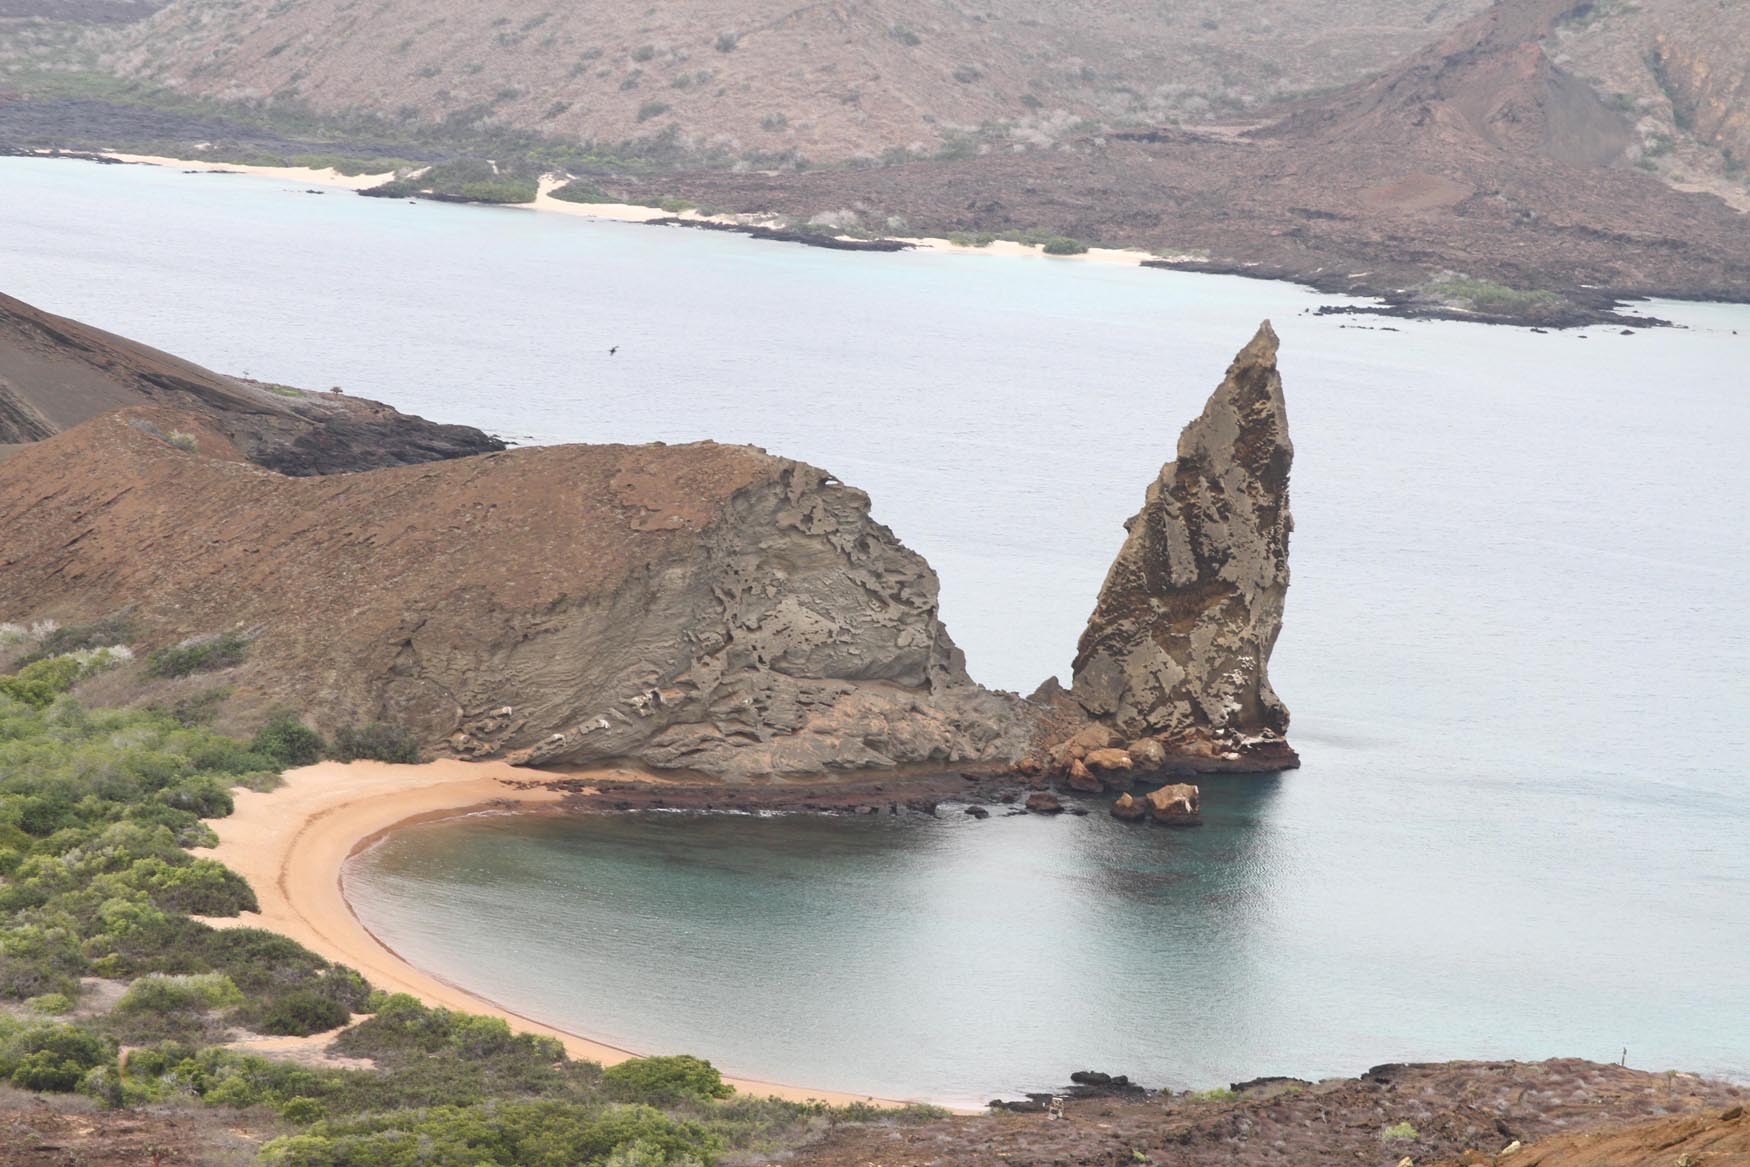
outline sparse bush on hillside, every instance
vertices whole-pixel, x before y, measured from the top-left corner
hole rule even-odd
[[[33,709],[45,709],[81,681],[131,660],[132,653],[124,645],[111,648],[84,649],[36,660],[9,676],[0,676],[0,697],[8,698]]]
[[[550,192],[553,198],[582,204],[599,203],[618,203],[624,200],[605,191],[594,183],[581,179],[574,179]]]
[[[77,651],[126,645],[136,632],[130,608],[96,620],[49,627],[45,635],[36,639],[37,647],[15,662],[15,667],[23,667],[49,657]],[[0,651],[7,646],[5,641],[20,642],[26,638],[26,630],[17,625],[6,625],[5,629],[15,629],[16,633],[0,641]]]
[[[313,764],[321,759],[327,744],[319,733],[305,725],[291,714],[281,714],[271,719],[260,728],[250,744],[250,751],[271,759],[281,768],[291,768]]]
[[[688,1055],[635,1058],[617,1064],[604,1071],[604,1078],[615,1095],[646,1100],[676,1102],[688,1099],[703,1100],[729,1097],[735,1090],[724,1082],[720,1073],[710,1062]]]
[[[421,751],[415,738],[403,727],[374,722],[360,728],[345,725],[336,730],[333,741],[333,755],[341,761],[371,760],[403,764],[413,764],[421,761]]]
[[[661,101],[651,100],[640,105],[636,115],[636,121],[642,123],[669,111],[669,105]]]
[[[251,640],[240,632],[229,631],[216,635],[191,638],[176,645],[155,650],[147,656],[145,671],[150,676],[164,678],[184,677],[195,673],[212,671],[241,665]]]

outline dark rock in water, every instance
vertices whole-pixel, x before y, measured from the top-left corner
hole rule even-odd
[[[987,1104],[990,1109],[1008,1111],[1012,1113],[1045,1113],[1049,1108],[1055,1096],[1050,1093],[1030,1093],[1026,1095],[1026,1100],[1017,1101],[993,1100]]]
[[[973,818],[982,820],[990,817],[990,813],[985,807],[977,805],[969,805],[964,808],[963,813]]]
[[[1043,814],[1053,814],[1060,813],[1063,809],[1062,805],[1056,796],[1048,792],[1036,792],[1028,796],[1025,805],[1027,811]]]
[[[1071,1075],[1072,1088],[1066,1093],[1075,1098],[1134,1097],[1145,1095],[1150,1091],[1134,1083],[1126,1075],[1111,1075],[1094,1071],[1078,1071]]]
[[[1272,1087],[1312,1085],[1307,1080],[1282,1076],[1265,1076],[1230,1084],[1229,1089],[1236,1094],[1267,1089]]]
[[[1146,818],[1149,812],[1148,804],[1144,801],[1135,798],[1127,791],[1115,801],[1110,812],[1113,817],[1126,821],[1140,821]]]
[[[1280,629],[1289,574],[1289,474],[1293,456],[1277,362],[1278,339],[1267,321],[1231,365],[1223,382],[1180,436],[1176,460],[1167,464],[1148,490],[1142,510],[1126,524],[1128,537],[1109,571],[1075,658],[1071,696],[1090,718],[1112,730],[1120,741],[1160,737],[1168,754],[1205,754],[1213,760],[1239,761],[1260,748],[1289,766],[1295,763],[1284,739],[1290,715],[1269,684],[1266,665]]]

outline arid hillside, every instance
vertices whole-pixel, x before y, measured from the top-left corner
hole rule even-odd
[[[23,449],[0,465],[0,610],[17,619],[98,620],[126,609],[151,648],[228,634],[236,641],[224,671],[189,683],[226,686],[242,710],[290,706],[325,728],[380,720],[405,728],[430,748],[558,765],[621,760],[730,777],[1012,759],[1025,743],[1014,701],[974,686],[937,614],[935,573],[869,516],[867,496],[806,465],[735,446],[554,446],[344,475],[289,478],[247,463],[202,417],[161,407],[111,412]]]
[[[1676,183],[1714,191],[1750,211],[1750,8],[1750,4],[1726,0],[1600,0],[1579,17],[1564,22],[1549,41],[1554,61],[1595,87],[1613,107],[1623,110],[1636,129],[1635,163]]]
[[[1086,0],[832,0],[657,0],[650,4],[390,0],[369,6],[336,0],[176,0],[117,39],[104,64],[117,74],[215,98],[304,102],[317,111],[365,110],[428,122],[486,120],[564,137],[611,142],[662,134],[737,156],[794,153],[818,163],[907,149],[928,156],[980,126],[1002,125],[1008,148],[1048,148],[1076,124],[1140,124],[1247,109],[1269,100],[1348,83],[1375,71],[1483,7],[1483,0],[1195,0],[1172,4],[1118,4]]]

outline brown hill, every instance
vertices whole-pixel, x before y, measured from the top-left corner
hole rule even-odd
[[[931,154],[956,131],[1003,124],[1008,145],[1047,147],[1074,121],[1149,124],[1171,117],[1201,117],[1362,78],[1482,7],[1483,0],[1195,0],[1169,5],[1114,4],[1097,0],[826,0],[653,0],[649,3],[555,5],[549,0],[387,0],[363,7],[346,0],[176,0],[114,42],[105,64],[123,76],[214,98],[296,101],[325,114],[361,111],[438,123],[450,118],[608,143],[663,134],[735,154],[797,152],[813,161],[829,161],[912,147]]]
[[[1750,297],[1750,234],[1744,216],[1717,198],[1675,190],[1633,165],[1636,129],[1618,108],[1550,57],[1551,36],[1587,6],[1586,0],[1515,0],[1497,5],[1381,77],[1293,108],[1283,120],[1243,133],[1161,128],[1080,141],[1075,154],[994,153],[974,159],[863,171],[820,171],[797,175],[699,173],[629,184],[635,190],[663,189],[735,211],[782,210],[802,219],[825,212],[866,227],[901,221],[911,233],[1038,231],[1154,251],[1177,266],[1299,279],[1327,290],[1380,295],[1415,311],[1452,310],[1473,316],[1562,323],[1585,322],[1618,294],[1661,293],[1743,300]]]
[[[320,474],[415,463],[503,449],[502,442],[470,427],[430,423],[371,400],[334,394],[316,395],[283,386],[266,386],[219,375],[190,362],[76,321],[46,313],[12,297],[0,295],[0,457],[107,411],[143,405],[167,405],[199,418],[226,438],[240,456],[288,475]]]
[[[380,718],[468,756],[511,751],[519,760],[564,765],[620,759],[729,777],[1006,759],[1019,751],[1014,702],[976,687],[937,615],[935,574],[868,515],[868,497],[814,468],[741,446],[567,446],[531,449],[348,475],[290,479],[240,460],[224,435],[194,414],[146,408],[104,415],[27,448],[0,465],[0,612],[86,619],[128,606],[149,647],[238,627],[254,637],[243,664],[222,676],[240,710],[290,704],[324,728]],[[197,435],[199,451],[180,448],[162,437],[175,429]]]

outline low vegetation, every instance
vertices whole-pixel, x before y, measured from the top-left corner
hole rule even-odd
[[[249,645],[249,638],[239,632],[231,631],[212,636],[199,637],[152,651],[146,659],[146,671],[149,676],[161,678],[175,678],[232,667],[242,663]]]
[[[427,1007],[412,997],[375,992],[360,975],[274,933],[248,927],[214,928],[198,917],[232,917],[257,906],[250,886],[220,863],[192,852],[217,840],[204,820],[229,815],[234,785],[271,786],[281,768],[320,757],[326,743],[289,712],[274,716],[246,743],[202,724],[199,702],[184,708],[87,709],[71,692],[83,679],[127,662],[126,646],[88,647],[42,656],[45,645],[83,645],[124,625],[101,626],[0,626],[0,650],[38,657],[0,680],[0,1082],[28,1091],[84,1095],[102,1107],[179,1106],[222,1108],[268,1135],[259,1162],[277,1167],[708,1167],[725,1154],[780,1155],[835,1123],[876,1120],[872,1110],[737,1097],[709,1062],[686,1056],[649,1058],[612,1067],[570,1059],[553,1039],[513,1033],[504,1021]],[[375,1068],[314,1067],[240,1052],[225,1045],[237,1031],[304,1036],[337,1031],[331,1051]],[[407,755],[412,738],[390,726],[370,725],[335,735],[341,756]],[[940,1113],[918,1107],[878,1121],[917,1121]]]
[[[1558,312],[1567,306],[1567,301],[1557,293],[1542,289],[1522,290],[1491,281],[1447,274],[1431,280],[1419,289],[1424,297],[1448,306],[1479,313],[1518,316],[1535,316],[1539,314]]]
[[[375,197],[420,197],[443,201],[512,205],[533,202],[538,192],[538,179],[535,175],[502,169],[492,162],[475,159],[460,159],[404,173],[363,193]]]

